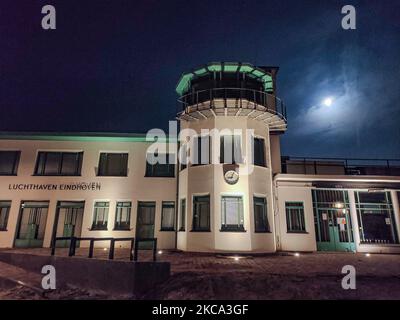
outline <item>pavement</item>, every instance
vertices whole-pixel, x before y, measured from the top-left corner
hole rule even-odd
[[[261,300],[280,299],[400,299],[400,255],[378,254],[367,255],[356,253],[302,253],[298,256],[288,253],[261,255],[239,255],[206,254],[171,251],[163,251],[156,255],[159,261],[169,261],[171,265],[171,278],[140,297],[124,297],[131,299],[230,299],[238,300],[255,299]],[[41,299],[109,299],[122,298],[100,293],[89,292],[82,288],[62,288],[56,292],[48,293],[43,296],[37,294],[34,298]],[[342,288],[342,278],[347,275],[342,273],[342,268],[347,265],[354,266],[356,274],[356,290],[346,290]],[[17,289],[0,289],[0,298],[31,299],[26,293],[18,295],[21,290],[26,292],[29,288]],[[129,260],[129,249],[116,249],[115,260]],[[15,267],[4,268],[0,265],[1,270],[0,277],[10,275],[17,279]],[[49,249],[14,250],[20,252],[48,255]],[[106,259],[109,251],[101,249],[95,249],[95,259]],[[139,256],[139,260],[151,260],[151,253],[147,251],[142,251]],[[76,251],[78,256],[87,256],[87,249],[81,248]],[[58,249],[56,255],[67,255],[67,249]],[[35,276],[27,273],[24,278],[26,282]],[[22,278],[23,272],[19,269],[17,273]],[[3,294],[8,291],[8,296]]]

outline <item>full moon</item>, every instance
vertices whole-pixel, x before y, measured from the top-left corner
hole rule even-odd
[[[331,105],[333,101],[332,98],[328,97],[329,98],[325,98],[323,101],[323,103],[325,106],[329,106]]]

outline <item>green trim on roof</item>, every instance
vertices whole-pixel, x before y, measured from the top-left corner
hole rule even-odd
[[[109,133],[111,134],[103,133],[87,133],[89,134],[81,133],[16,133],[12,133],[2,132],[0,135],[0,140],[32,140],[41,141],[39,140],[48,141],[68,141],[91,142],[152,142],[156,141],[163,142],[175,142],[178,140],[175,138],[161,138],[149,137],[149,139],[146,138],[146,134],[119,134]]]
[[[213,71],[218,72],[222,70],[222,65],[220,64],[209,64],[211,65],[207,65],[209,66],[207,67],[209,71],[213,72],[215,72]]]
[[[214,62],[207,65],[194,70],[192,72],[184,73],[181,77],[176,87],[176,92],[181,96],[188,92],[191,82],[195,76],[202,76],[208,73],[213,72],[238,72],[245,73],[250,77],[258,79],[263,82],[264,88],[265,91],[271,93],[273,88],[272,83],[272,76],[262,69],[258,68],[247,63],[225,62]]]

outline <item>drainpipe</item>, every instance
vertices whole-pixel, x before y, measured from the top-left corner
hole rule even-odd
[[[281,251],[281,242],[280,231],[278,234],[279,228],[278,224],[280,224],[279,211],[279,205],[277,191],[277,184],[276,175],[278,174],[274,174],[272,178],[272,182],[273,188],[272,189],[274,212],[274,223],[275,239],[275,243],[276,251]]]
[[[179,158],[180,142],[178,137],[177,136],[178,141],[177,142],[177,153],[176,157],[177,161],[176,160],[177,165],[177,169],[176,188],[176,204],[175,209],[176,213],[175,218],[175,251],[177,248],[177,239],[179,226],[178,225],[178,215],[180,203],[179,202],[179,183],[180,165]]]

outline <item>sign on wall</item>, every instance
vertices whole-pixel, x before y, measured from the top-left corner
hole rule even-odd
[[[9,184],[8,189],[11,190],[21,191],[30,190],[43,190],[52,191],[56,190],[65,191],[97,191],[101,190],[101,183],[97,182],[79,182],[77,183],[71,183],[49,184],[26,184],[22,183],[18,184]]]

